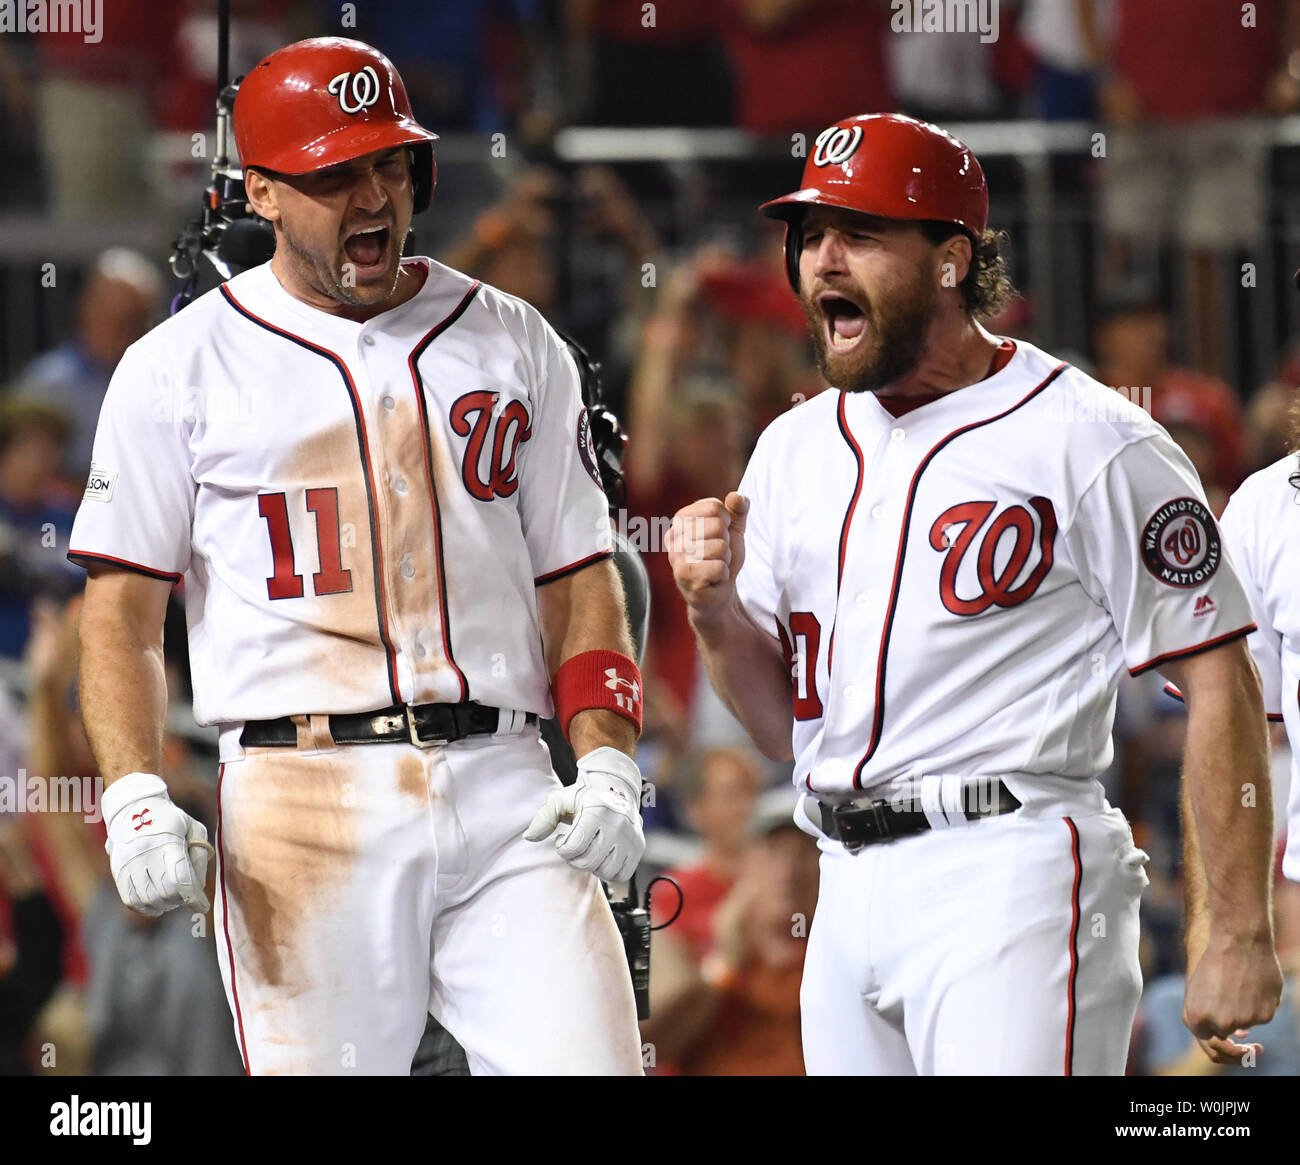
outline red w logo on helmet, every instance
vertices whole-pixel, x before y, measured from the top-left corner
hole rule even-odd
[[[1057,521],[1050,499],[1035,496],[1028,501],[1033,513],[1023,505],[1012,505],[997,515],[982,538],[976,557],[976,572],[981,591],[971,599],[957,594],[957,576],[964,557],[998,505],[992,501],[965,502],[948,508],[934,521],[928,538],[933,549],[947,552],[940,572],[940,593],[944,606],[954,614],[965,616],[979,615],[993,606],[1008,608],[1022,603],[1034,594],[1052,567]],[[1007,533],[1015,532],[1009,555],[999,570],[996,562],[1000,544]],[[1037,541],[1040,558],[1023,581],[1015,586]],[[1038,514],[1037,537],[1033,514]],[[960,525],[960,533],[952,533]]]

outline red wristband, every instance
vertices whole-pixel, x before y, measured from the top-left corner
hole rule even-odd
[[[594,650],[577,654],[564,662],[557,671],[552,684],[556,712],[563,734],[568,738],[569,721],[579,712],[589,709],[607,709],[623,716],[634,724],[639,735],[642,727],[642,677],[636,662],[624,654],[607,650]]]

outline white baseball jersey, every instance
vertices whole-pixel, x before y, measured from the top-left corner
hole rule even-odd
[[[267,264],[247,271],[202,297],[129,348],[113,376],[100,416],[90,478],[72,533],[70,558],[113,562],[162,579],[184,580],[196,717],[204,725],[309,713],[360,712],[398,704],[468,700],[548,716],[553,710],[533,588],[612,552],[612,538],[575,366],[555,333],[531,306],[423,257],[406,263],[428,276],[414,298],[361,324],[317,310],[288,295]]]
[[[1300,594],[1295,583],[1300,574],[1300,554],[1296,549],[1295,533],[1300,527],[1300,493],[1288,480],[1300,467],[1300,459],[1293,453],[1249,477],[1233,495],[1221,519],[1226,549],[1242,580],[1258,625],[1247,641],[1262,678],[1265,709],[1271,720],[1284,722],[1292,757],[1288,811],[1287,847],[1283,861],[1283,874],[1293,881],[1300,881]]]
[[[1218,530],[1192,465],[1160,426],[1124,397],[1030,345],[1019,341],[1008,362],[984,380],[895,417],[870,393],[825,392],[776,419],[761,436],[739,489],[752,500],[737,593],[752,620],[780,640],[793,667],[795,784],[831,798],[863,788],[891,797],[924,776],[998,775],[1027,779],[1096,777],[1109,763],[1119,669],[1135,673],[1248,633],[1253,625],[1245,594],[1223,553]]]

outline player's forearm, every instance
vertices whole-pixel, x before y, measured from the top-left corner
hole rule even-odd
[[[90,590],[80,623],[81,645],[79,691],[83,721],[100,773],[106,784],[129,772],[160,773],[167,698],[161,630],[155,635],[147,635],[123,621],[118,611],[93,604]]]
[[[718,610],[702,614],[691,610],[690,619],[710,680],[719,696],[740,722],[766,757],[785,762],[793,758],[791,735],[793,722],[791,681],[775,640],[764,634],[746,615],[735,599]]]
[[[633,484],[648,492],[656,486],[663,469],[667,451],[669,415],[671,408],[672,384],[677,373],[676,330],[672,323],[656,317],[647,322],[640,358],[633,375],[629,391],[629,434],[635,442],[635,456],[628,462]]]
[[[68,685],[64,676],[62,685],[43,678],[36,680],[29,692],[28,707],[29,734],[28,755],[28,767],[34,773],[51,776],[72,774],[69,726]]]
[[[606,709],[586,709],[575,714],[569,724],[568,738],[573,749],[575,757],[580,758],[600,747],[609,746],[617,749],[630,757],[635,758],[638,735],[635,726],[627,718]]]
[[[1184,854],[1189,955],[1199,955],[1212,931],[1251,941],[1271,937],[1270,898],[1272,843],[1272,804],[1266,723],[1258,679],[1249,667],[1242,667],[1208,690],[1204,685],[1185,690],[1189,709],[1183,780]]]
[[[621,581],[612,561],[606,560],[538,588],[538,601],[548,671],[553,680],[562,663],[584,652],[606,650],[635,658]],[[569,722],[568,738],[577,758],[600,747],[611,746],[634,757],[638,732],[629,719],[609,709],[595,708],[577,712]]]
[[[1182,836],[1182,860],[1184,891],[1184,935],[1188,966],[1194,966],[1207,945],[1209,924],[1205,870],[1194,813],[1192,807],[1189,785],[1185,774],[1180,789],[1180,809]]]

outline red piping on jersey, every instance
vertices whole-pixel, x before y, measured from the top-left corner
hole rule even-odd
[[[878,653],[872,733],[867,750],[854,769],[853,788],[861,789],[861,772],[879,746],[883,724],[886,663],[890,635],[898,598],[915,495],[922,475],[939,452],[959,436],[1004,418],[1021,408],[1047,388],[1069,365],[1062,361],[1033,389],[1022,399],[1002,412],[956,429],[933,446],[919,464],[908,487],[904,510],[889,602]],[[837,589],[836,604],[838,609],[839,594]]]
[[[1069,816],[1063,818],[1071,836],[1071,851],[1074,868],[1074,876],[1071,897],[1072,914],[1070,932],[1068,989],[1067,996],[1067,1021],[1065,1039],[1064,1075],[1071,1076],[1074,1045],[1074,1031],[1076,1016],[1076,985],[1078,966],[1077,942],[1080,919],[1080,890],[1082,870],[1078,830]]]
[[[460,687],[460,701],[469,699],[469,688],[466,676],[454,661],[450,644],[449,617],[443,551],[443,536],[440,511],[432,464],[432,433],[422,379],[416,364],[432,341],[459,319],[468,307],[481,285],[479,281],[475,280],[454,310],[419,341],[408,357],[408,363],[423,431],[424,465],[435,525],[435,551],[434,556],[440,600],[440,628],[444,656],[457,675]]]
[[[534,585],[539,586],[556,580],[566,575],[577,571],[590,564],[600,560],[612,558],[614,554],[613,549],[606,551],[597,552],[566,566],[534,578]]]
[[[371,544],[376,597],[377,619],[380,636],[385,651],[390,691],[395,703],[404,703],[396,673],[396,655],[388,627],[385,594],[381,564],[383,560],[380,527],[373,486],[373,472],[370,462],[367,434],[359,397],[347,365],[337,354],[262,319],[243,306],[230,291],[228,284],[221,284],[219,290],[230,305],[249,321],[332,362],[345,382],[357,426],[363,473],[371,522]]]
[[[226,943],[232,996],[239,1039],[240,1050],[246,1076],[250,1073],[247,1045],[236,983],[235,964],[229,926],[229,912],[226,888],[224,851],[223,846],[222,804],[221,797],[225,768],[223,763],[219,768],[217,796],[217,848],[219,868],[219,879],[222,904],[222,922]]]
[[[177,573],[157,570],[125,559],[105,554],[68,549],[67,558],[78,565],[84,565],[83,560],[109,563],[140,574],[163,581],[179,583],[183,576]]]
[[[1135,677],[1164,663],[1187,658],[1227,642],[1245,637],[1258,628],[1253,622],[1244,627],[1224,634],[1201,644],[1160,655],[1136,668],[1130,669],[1130,674]]]
[[[864,459],[860,446],[849,429],[846,416],[846,405],[847,393],[841,392],[837,407],[837,423],[856,460],[857,472],[855,487],[843,520],[838,549],[836,594],[836,610],[832,620],[827,650],[827,666],[828,682],[833,659],[834,639],[837,621],[839,595],[846,552],[847,537],[854,513],[861,494],[864,472]],[[810,681],[815,685],[817,677],[813,676]]]

